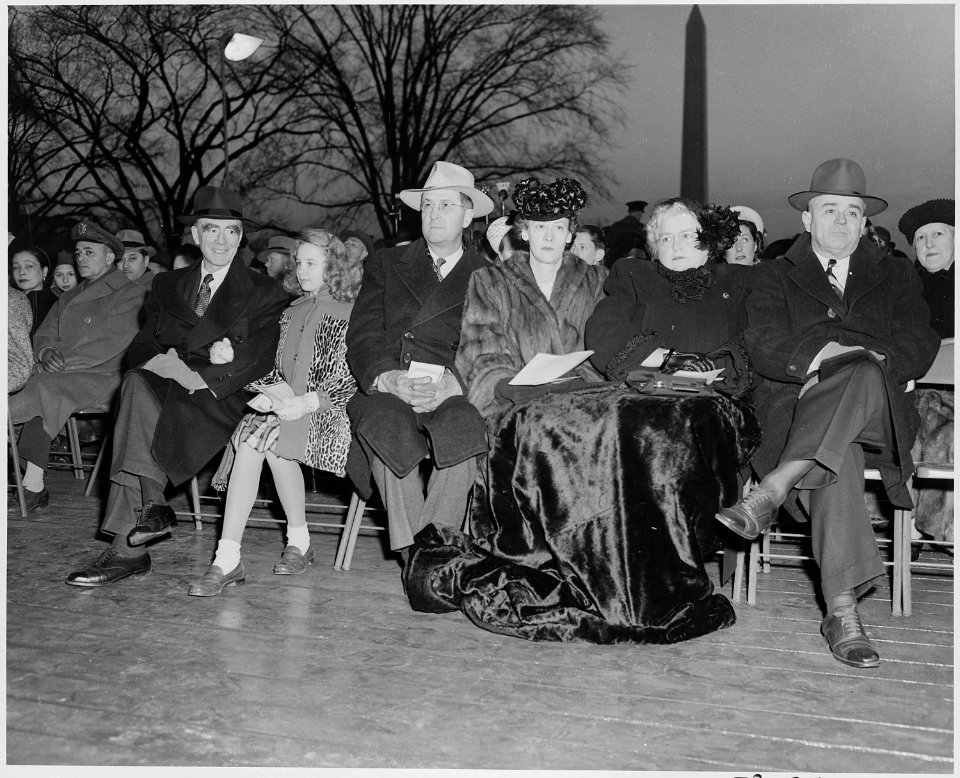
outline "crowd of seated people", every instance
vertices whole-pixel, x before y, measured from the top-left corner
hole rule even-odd
[[[636,200],[611,232],[580,223],[589,195],[577,180],[524,178],[512,193],[516,210],[488,224],[485,257],[467,239],[472,223],[495,209],[467,168],[438,160],[421,188],[403,190],[398,199],[420,215],[421,236],[378,251],[367,234],[308,228],[294,237],[273,235],[251,265],[246,233],[257,228],[232,189],[200,188],[169,273],[139,231],[109,232],[87,219],[74,227],[75,257],[60,257],[46,288],[51,263],[39,248],[11,247],[9,382],[11,417],[22,425],[20,448],[29,511],[50,504],[44,476],[52,439],[74,411],[114,404],[115,441],[102,531],[114,539],[94,562],[66,576],[71,586],[102,587],[151,570],[150,550],[176,523],[165,494],[222,456],[215,482],[228,484],[223,531],[210,567],[187,593],[213,597],[246,578],[239,545],[266,460],[287,518],[287,542],[273,573],[303,574],[316,557],[306,525],[302,465],[349,476],[360,498],[377,490],[386,510],[390,547],[403,557],[402,583],[414,609],[462,612],[481,628],[534,640],[659,643],[689,639],[736,623],[734,608],[714,587],[704,563],[714,552],[765,532],[783,509],[810,525],[825,613],[821,628],[831,655],[851,667],[875,667],[881,657],[861,624],[857,603],[883,571],[862,491],[863,467],[878,466],[891,503],[918,509],[918,527],[932,537],[952,539],[952,511],[909,489],[914,444],[934,439],[919,428],[913,384],[931,365],[942,338],[953,337],[954,202],[932,199],[909,210],[898,225],[917,255],[916,267],[886,248],[867,222],[888,204],[868,191],[863,170],[851,159],[833,159],[816,168],[809,189],[787,197],[804,230],[770,255],[760,214],[749,206],[709,206],[679,197],[648,206]],[[934,419],[942,441],[947,415],[952,429],[952,392],[920,395],[921,414]]]

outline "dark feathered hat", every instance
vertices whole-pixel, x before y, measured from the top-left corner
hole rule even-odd
[[[551,184],[542,184],[536,176],[519,181],[513,192],[513,199],[521,215],[526,219],[532,221],[550,221],[565,217],[569,218],[584,207],[589,197],[577,179],[560,178]]]

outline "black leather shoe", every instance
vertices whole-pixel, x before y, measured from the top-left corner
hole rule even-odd
[[[151,568],[151,562],[148,552],[134,558],[120,557],[113,548],[108,548],[97,560],[92,566],[70,573],[64,582],[70,585],[84,587],[97,587],[106,586],[117,582],[132,575],[143,575],[149,572]]]
[[[177,523],[175,512],[167,505],[155,505],[149,501],[142,509],[137,526],[128,535],[128,543],[132,546],[139,546],[149,541],[168,533],[173,525]]]
[[[879,654],[867,636],[861,622],[856,606],[848,606],[826,616],[821,625],[821,631],[827,641],[832,653],[837,660],[847,665],[859,668],[871,668],[879,666],[880,660]]]
[[[46,508],[49,503],[49,494],[46,487],[39,492],[35,492],[28,489],[24,488],[24,506],[27,513],[32,513],[39,509]],[[16,509],[19,512],[19,504],[15,492],[8,503],[8,510]]]
[[[245,571],[241,560],[231,572],[225,573],[218,565],[211,565],[201,578],[192,583],[188,591],[188,595],[193,596],[207,597],[219,595],[225,587],[233,585],[237,586],[245,584]]]
[[[779,507],[770,493],[760,488],[755,488],[735,505],[730,507],[721,509],[716,515],[716,519],[738,535],[748,540],[752,540],[761,534],[773,524]]]

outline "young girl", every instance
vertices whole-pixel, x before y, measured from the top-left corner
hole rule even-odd
[[[51,290],[59,297],[63,293],[68,291],[76,287],[78,283],[78,277],[74,256],[68,252],[62,251],[58,253],[57,262],[54,268],[54,285]]]
[[[213,484],[222,484],[230,471],[222,533],[213,563],[204,575],[190,586],[190,596],[216,596],[227,586],[245,582],[240,546],[245,525],[255,500],[264,458],[269,464],[287,523],[287,544],[273,572],[279,575],[302,574],[314,558],[305,517],[305,495],[301,463],[344,476],[351,433],[345,407],[357,386],[347,366],[345,336],[354,300],[359,291],[363,263],[348,258],[343,244],[334,234],[310,227],[302,232],[294,252],[296,275],[304,294],[282,314],[280,342],[273,371],[247,389],[261,392],[253,403],[265,411],[246,414],[236,429]],[[211,361],[230,361],[232,348],[223,340],[211,350]]]

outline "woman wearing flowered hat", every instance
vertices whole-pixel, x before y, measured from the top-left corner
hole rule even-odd
[[[509,379],[537,352],[560,354],[583,349],[585,320],[599,297],[604,268],[579,261],[564,250],[586,197],[574,181],[546,187],[527,181],[515,195],[531,254],[475,273],[469,286],[457,363],[469,386],[468,396],[487,418],[491,448],[475,486],[468,515],[469,536],[438,525],[428,525],[418,535],[404,575],[405,590],[414,609],[436,612],[460,608],[478,627],[531,640],[654,643],[677,642],[733,624],[735,618],[731,604],[713,591],[700,550],[713,542],[713,515],[720,499],[735,500],[740,416],[735,404],[721,397],[686,399],[644,397],[621,382],[597,382],[597,370],[585,363],[573,373],[583,380],[527,389],[509,386]],[[684,292],[693,311],[703,279],[686,279],[681,277],[665,283]],[[714,226],[706,241],[729,245],[738,228],[730,216],[731,238],[723,240],[728,228]],[[708,362],[713,358],[690,353],[676,362]],[[623,258],[615,267],[650,263]],[[729,268],[748,277],[753,271]]]

